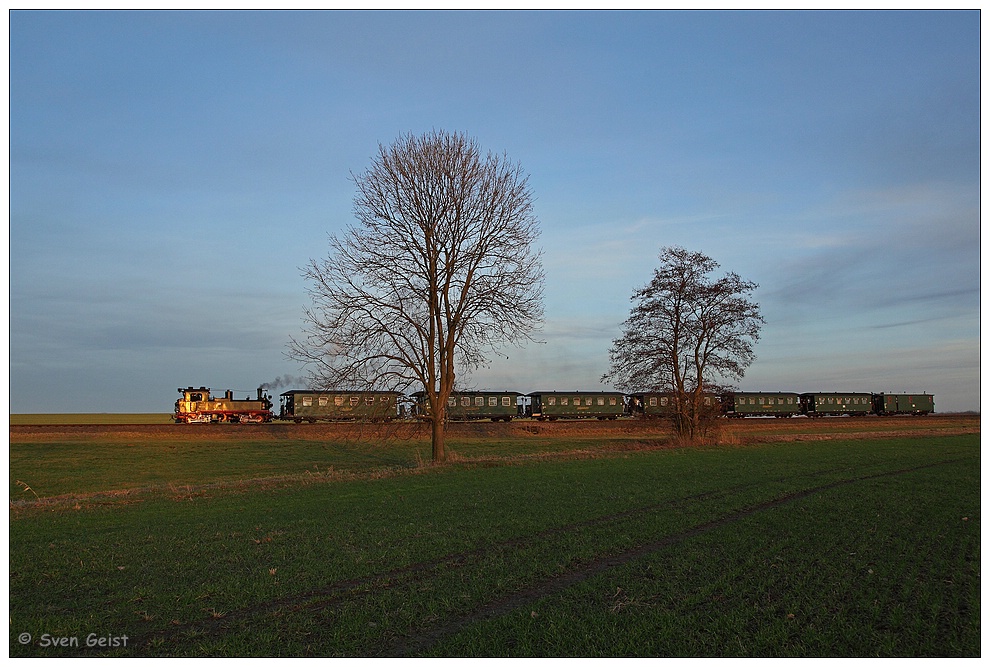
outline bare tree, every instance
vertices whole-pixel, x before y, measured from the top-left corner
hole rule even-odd
[[[388,147],[382,146],[368,171],[352,177],[357,187],[353,207],[358,223],[330,241],[331,254],[325,259],[311,261],[304,271],[313,307],[306,310],[304,338],[290,341],[290,356],[307,364],[314,384],[329,387],[360,386],[406,390],[415,386],[426,392],[432,425],[432,451],[434,462],[445,459],[444,437],[447,403],[457,375],[485,365],[489,351],[530,339],[542,324],[544,279],[540,252],[533,247],[540,233],[527,177],[519,165],[491,153],[483,154],[476,142],[462,134],[434,131],[421,136],[405,135]]]
[[[631,299],[635,304],[623,327],[622,336],[614,341],[610,351],[610,369],[601,380],[612,380],[616,387],[630,392],[647,391],[672,393],[674,425],[679,435],[689,440],[699,439],[714,411],[705,405],[704,393],[720,391],[719,380],[740,380],[755,357],[753,349],[763,323],[758,304],[748,298],[758,286],[731,272],[716,280],[710,276],[720,265],[705,254],[668,246],[659,252],[660,266],[649,283],[633,293]]]

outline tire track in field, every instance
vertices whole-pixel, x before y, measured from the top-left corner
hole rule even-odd
[[[286,596],[232,611],[219,618],[203,619],[165,630],[152,632],[140,639],[137,643],[147,645],[152,639],[173,640],[178,636],[189,632],[206,633],[222,632],[235,622],[266,614],[285,610],[295,613],[312,613],[398,586],[408,586],[424,579],[440,568],[456,568],[469,566],[490,555],[523,547],[550,537],[576,532],[582,529],[614,523],[658,510],[675,508],[695,501],[720,498],[754,487],[758,483],[745,483],[667,500],[550,528],[531,534],[485,545],[472,550],[445,555],[433,560],[414,563],[387,571],[332,582],[313,590]],[[849,467],[841,467],[776,478],[761,483],[786,481],[848,471]]]
[[[509,551],[552,536],[573,532],[589,527],[610,523],[665,508],[674,508],[694,501],[722,497],[756,485],[752,483],[701,493],[634,508],[573,523],[549,528],[532,534],[485,545],[472,550],[441,556],[434,560],[417,562],[387,571],[349,579],[339,580],[313,590],[286,596],[233,611],[220,618],[205,619],[162,631],[151,632],[136,643],[145,645],[153,639],[170,640],[189,632],[222,632],[233,623],[243,619],[281,610],[311,613],[397,586],[412,584],[423,579],[433,571],[443,568],[455,568],[467,566],[497,552]]]
[[[139,638],[135,645],[148,646],[153,640],[174,641],[191,632],[197,635],[223,633],[241,621],[278,612],[313,613],[399,586],[408,586],[424,579],[438,569],[467,567],[490,555],[513,550],[555,536],[576,532],[585,528],[611,524],[662,509],[671,509],[696,501],[721,498],[752,488],[759,483],[745,483],[654,503],[551,528],[445,556],[359,577],[334,581],[318,588],[233,610],[221,617],[199,620],[152,632]],[[662,548],[765,509],[799,499],[820,491],[857,481],[915,470],[911,468],[900,471],[886,472],[835,482],[785,496],[723,517],[649,544],[636,547],[625,552],[597,560],[531,587],[504,597],[463,615],[448,625],[396,643],[391,648],[382,647],[385,655],[406,655],[424,650],[437,641],[476,621],[493,618],[570,586],[604,570],[624,564]],[[761,484],[816,477],[850,470],[845,466],[765,480]]]
[[[541,583],[505,596],[458,617],[447,619],[442,626],[396,642],[383,653],[389,657],[411,656],[426,651],[440,640],[453,635],[474,623],[493,619],[557,593],[607,570],[625,565],[691,538],[737,522],[761,512],[804,499],[815,494],[835,488],[873,479],[895,476],[957,462],[960,458],[841,480],[791,493],[728,514],[680,532],[666,536],[656,541],[634,547],[618,554],[597,559],[546,580]]]

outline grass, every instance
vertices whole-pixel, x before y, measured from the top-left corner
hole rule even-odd
[[[979,656],[979,435],[964,435],[670,450],[604,451],[595,457],[469,461],[470,442],[459,445],[466,462],[439,468],[415,465],[416,442],[398,445],[396,451],[366,443],[335,450],[290,440],[269,457],[284,471],[322,456],[352,465],[355,475],[275,484],[204,486],[181,492],[164,480],[212,481],[258,470],[261,444],[205,448],[173,472],[157,471],[162,486],[136,494],[82,498],[59,504],[12,504],[10,529],[10,652],[11,656],[425,655]],[[11,458],[11,475],[58,482],[64,494],[99,488],[89,470],[114,483],[152,462],[161,464],[159,444],[146,444],[120,474],[109,448],[88,460],[64,442],[33,464],[25,452]],[[76,637],[82,645],[89,634],[129,637],[127,647],[42,647],[40,637]],[[62,456],[72,455],[77,473],[45,471]],[[394,472],[375,476],[376,456]],[[11,496],[35,498],[12,483]],[[555,443],[586,450],[583,441]]]
[[[364,444],[293,440],[274,443],[268,440],[204,441],[171,440],[167,438],[110,440],[97,436],[73,437],[50,442],[12,443],[10,449],[10,499],[22,499],[27,497],[18,482],[28,483],[41,497],[143,489],[154,487],[181,487],[278,476],[308,477],[327,475],[328,471],[371,470],[395,467],[415,466],[417,449],[409,445],[392,448]]]
[[[379,476],[420,467],[430,459],[430,444],[425,434],[384,441],[358,431],[354,437],[328,439],[323,431],[288,425],[258,432],[255,427],[217,426],[178,426],[159,435],[148,436],[142,432],[61,431],[54,435],[19,434],[10,444],[9,497],[12,501],[33,499],[32,492],[43,498],[72,494],[116,493],[215,484],[238,484],[241,480],[282,479],[287,483],[312,482],[362,474]],[[583,450],[589,456],[607,454],[609,450],[639,446],[637,437],[616,435],[611,437],[560,437],[536,435],[523,439],[468,437],[449,443],[448,454],[452,460],[496,461],[507,458],[544,457]]]
[[[45,425],[108,424],[167,424],[173,421],[171,413],[53,413],[23,414],[10,414],[10,425]]]

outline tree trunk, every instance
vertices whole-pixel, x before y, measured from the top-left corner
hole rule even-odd
[[[432,458],[434,463],[440,463],[445,460],[444,437],[444,423],[443,414],[433,417],[432,424]]]

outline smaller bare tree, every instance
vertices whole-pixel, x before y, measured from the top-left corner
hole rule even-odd
[[[755,357],[753,349],[764,320],[756,303],[748,298],[758,284],[742,280],[739,275],[731,272],[716,280],[710,276],[720,265],[707,255],[677,247],[661,249],[659,267],[648,284],[634,292],[631,299],[635,304],[623,327],[622,336],[614,341],[610,351],[610,371],[603,376],[602,381],[612,381],[617,388],[631,392],[648,391],[667,392],[672,395],[674,425],[679,436],[692,441],[701,438],[716,412],[704,401],[706,393],[719,393],[722,380],[740,380]]]
[[[475,141],[463,135],[437,131],[420,136],[407,135],[388,147],[383,145],[369,170],[353,177],[357,187],[354,208],[358,223],[330,241],[330,257],[311,261],[305,272],[314,306],[306,311],[305,337],[290,342],[290,356],[307,364],[315,387],[359,386],[400,390],[417,387],[425,391],[432,428],[433,460],[445,459],[444,432],[448,399],[460,374],[486,363],[486,353],[502,345],[526,341],[542,322],[543,274],[540,253],[535,247],[540,225],[533,211],[533,196],[522,168],[501,156],[483,153]]]

